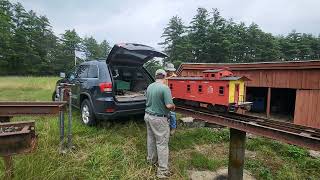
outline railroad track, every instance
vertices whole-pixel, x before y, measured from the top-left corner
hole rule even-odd
[[[245,115],[233,113],[229,113],[231,114],[223,114],[220,116],[236,119],[243,121],[250,122],[254,122],[258,124],[283,130],[301,134],[310,136],[320,138],[320,129],[318,129],[310,127],[306,127],[298,125],[292,123],[274,120],[252,116]]]
[[[237,129],[258,135],[267,137],[288,143],[298,145],[317,150],[320,150],[320,129],[302,126],[286,122],[284,122],[257,117],[233,113],[225,113],[213,112],[205,108],[188,106],[184,105],[180,105],[175,109],[180,113],[189,115],[201,120],[205,121],[209,123],[213,123],[228,127]]]

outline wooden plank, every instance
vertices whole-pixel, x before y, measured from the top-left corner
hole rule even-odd
[[[269,86],[268,90],[267,99],[267,106],[266,113],[268,119],[270,116],[270,107],[271,103],[270,105],[271,101],[271,89]]]
[[[320,114],[318,110],[318,106],[320,105],[320,90],[297,90],[296,100],[296,104],[294,122],[296,124],[307,126],[315,128],[320,128]]]
[[[318,118],[317,122],[316,127],[320,127],[320,117],[319,119],[320,115],[320,113],[317,109],[316,113],[315,117],[319,117]],[[317,98],[317,104],[316,108],[318,108],[320,105],[320,94]]]

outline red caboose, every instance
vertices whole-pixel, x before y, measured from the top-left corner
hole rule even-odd
[[[213,110],[223,112],[229,111],[234,112],[239,108],[245,108],[247,109],[252,106],[250,102],[245,102],[245,81],[250,80],[243,76],[234,76],[232,72],[227,69],[215,69],[213,70],[209,70],[203,71],[203,76],[199,77],[177,77],[169,78],[168,83],[175,101],[182,102],[189,105],[196,106],[206,107]]]

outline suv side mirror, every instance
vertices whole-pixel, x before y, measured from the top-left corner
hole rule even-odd
[[[60,78],[65,78],[66,76],[67,75],[63,72],[60,72]]]

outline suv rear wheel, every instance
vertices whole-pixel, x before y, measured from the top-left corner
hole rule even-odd
[[[95,124],[95,119],[92,108],[91,104],[88,99],[86,99],[82,102],[81,107],[81,118],[82,122],[86,125],[89,125],[90,126]]]

